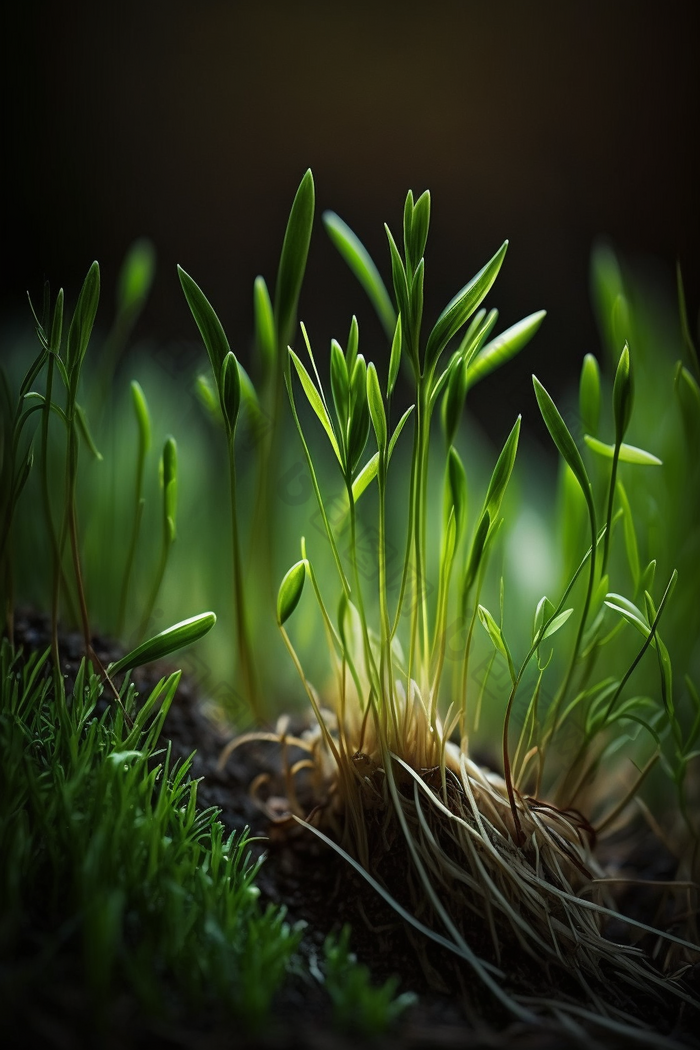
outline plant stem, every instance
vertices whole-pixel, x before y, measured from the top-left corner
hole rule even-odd
[[[76,501],[78,450],[78,438],[74,412],[75,401],[73,396],[73,409],[69,415],[67,462],[68,479],[67,494],[67,503],[68,524],[82,629],[86,656],[91,652],[89,618],[82,574],[79,549]]]
[[[121,638],[124,627],[129,586],[134,563],[144,506],[144,501],[142,497],[143,479],[145,463],[145,453],[139,448],[136,473],[135,494],[135,508],[131,539],[124,571],[124,578],[121,592],[117,626],[117,636]]]
[[[601,576],[605,573],[608,560],[610,545],[613,507],[617,469],[618,465],[620,448],[620,442],[616,440],[613,456],[607,503],[606,524],[601,570]]]
[[[49,482],[48,451],[49,430],[53,381],[54,357],[50,353],[48,361],[44,402],[42,409],[41,434],[42,482],[42,496],[47,529],[49,536],[52,560],[51,591],[52,598],[51,633],[51,649],[54,668],[60,668],[60,660],[58,642],[58,599],[61,571],[61,557],[51,510]]]
[[[240,548],[237,505],[237,489],[234,444],[234,435],[231,431],[228,442],[229,477],[230,485],[233,576],[237,648],[246,697],[256,719],[261,722],[263,715],[261,699],[258,690],[247,623],[246,610],[244,598],[243,573]]]

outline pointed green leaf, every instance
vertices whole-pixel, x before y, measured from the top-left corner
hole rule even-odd
[[[431,333],[426,346],[425,359],[426,367],[431,368],[435,365],[446,345],[468,319],[489,291],[497,276],[509,243],[506,241],[492,258],[450,302],[442,312]]]
[[[353,502],[357,502],[360,497],[377,474],[378,470],[380,454],[376,452],[358,474],[352,484]]]
[[[349,376],[351,376],[353,371],[359,348],[359,327],[357,317],[353,315],[351,321],[347,344],[346,355],[346,362]]]
[[[645,638],[649,636],[650,632],[650,627],[641,611],[632,602],[621,595],[611,592],[606,596],[605,605],[622,615],[627,621],[637,628]],[[651,645],[655,645],[653,639]]]
[[[599,424],[601,395],[600,372],[597,360],[591,353],[585,355],[581,372],[579,388],[579,412],[585,431],[593,436],[597,434]]]
[[[569,618],[573,612],[573,608],[569,608],[556,615],[546,627],[542,635],[541,641],[543,641],[560,629]]]
[[[212,612],[205,612],[176,624],[144,642],[119,660],[109,665],[108,672],[112,675],[164,658],[176,651],[195,642],[205,635],[216,624],[216,615]]]
[[[324,225],[332,241],[364,289],[374,307],[388,337],[391,337],[396,325],[396,314],[389,295],[376,267],[365,247],[342,219],[332,211],[326,211],[323,216]]]
[[[633,394],[632,377],[628,344],[625,344],[617,366],[613,390],[613,403],[616,439],[616,444],[621,444],[629,423],[632,408]]]
[[[385,230],[389,244],[392,270],[392,282],[399,312],[405,320],[403,331],[404,340],[406,340],[410,358],[415,368],[417,365],[417,348],[411,343],[411,333],[409,321],[412,317],[408,282],[406,272],[397,247],[390,229],[385,223]],[[391,333],[395,327],[392,325]]]
[[[334,452],[342,467],[343,463],[331,421],[323,401],[304,366],[292,349],[288,347],[288,352],[292,359],[308,401],[325,430]]]
[[[387,398],[391,397],[397,380],[400,364],[402,344],[402,330],[401,313],[397,317],[396,325],[392,341],[387,387]]]
[[[367,369],[367,400],[379,451],[386,450],[388,438],[386,416],[377,373],[374,363],[370,363]]]
[[[233,352],[229,351],[224,358],[222,365],[219,386],[222,413],[229,434],[234,432],[240,408],[241,394],[241,384],[237,360]]]
[[[411,226],[407,248],[415,271],[425,252],[429,228],[431,203],[430,191],[425,190],[415,203],[413,208]]]
[[[533,641],[537,637],[538,633],[542,628],[544,623],[548,621],[556,609],[553,604],[545,594],[539,601],[536,608],[533,627]]]
[[[302,595],[306,575],[307,559],[302,559],[293,565],[285,575],[279,589],[277,603],[277,617],[278,625],[282,626],[295,609]]]
[[[488,610],[484,606],[478,605],[478,613],[480,621],[487,632],[495,648],[504,656],[507,661],[512,680],[515,681],[515,672],[513,662],[507,645],[501,629],[496,622]]]
[[[546,315],[546,311],[541,310],[526,317],[486,344],[469,365],[469,387],[519,353],[536,333]]]
[[[367,397],[367,369],[363,355],[358,354],[353,368],[350,387],[351,417],[348,445],[348,461],[350,469],[353,473],[361,457],[369,437],[370,421],[370,415]]]
[[[182,267],[178,266],[177,269],[182,289],[193,317],[198,328],[208,354],[213,373],[218,384],[224,359],[231,350],[223,328],[214,309],[200,288],[196,283]]]
[[[255,344],[262,363],[263,376],[267,377],[275,372],[278,351],[273,308],[266,282],[262,276],[258,276],[255,280],[254,285]]]
[[[132,380],[130,386],[132,401],[137,422],[139,437],[140,456],[143,457],[151,447],[152,436],[150,415],[146,398],[142,388],[137,381]]]
[[[471,549],[462,589],[462,599],[463,605],[480,569],[491,524],[491,520],[488,510],[484,510],[472,541]]]
[[[349,378],[346,360],[340,347],[336,340],[332,340],[331,344],[330,365],[330,374],[332,395],[341,435],[341,439],[346,432],[349,413]]]
[[[517,451],[522,417],[519,415],[503,447],[493,471],[486,494],[484,505],[489,512],[492,521],[497,515],[514,467]]]
[[[274,312],[278,346],[280,350],[288,344],[291,339],[295,327],[298,302],[306,266],[315,209],[315,193],[313,177],[310,168],[303,177],[294,199],[287,224],[279,265],[275,289]]]
[[[82,364],[93,328],[100,296],[100,273],[99,264],[95,261],[91,265],[82,287],[71,322],[68,333],[66,356],[66,364],[70,375],[76,375]]]
[[[424,293],[424,276],[425,266],[424,259],[421,259],[416,269],[412,280],[410,283],[410,295],[409,293],[411,325],[413,336],[413,340],[416,346],[419,346],[421,324],[423,315]]]
[[[549,394],[534,374],[533,381],[536,396],[541,413],[546,426],[555,444],[576,477],[590,508],[592,501],[590,484],[586,470],[575,442]]]
[[[404,413],[399,421],[389,442],[387,459],[390,460],[397,441],[406,422],[413,411],[415,406],[411,405]]]
[[[60,288],[57,296],[53,314],[48,348],[50,353],[57,355],[60,351],[62,337],[64,306],[64,290]]]
[[[411,189],[409,189],[405,200],[403,218],[404,251],[405,257],[409,267],[409,271],[412,273],[416,266],[410,264],[413,262],[410,253],[409,246],[414,206],[414,197]]]
[[[662,461],[657,457],[644,450],[622,442],[619,449],[618,461],[639,465],[655,466],[662,465]],[[584,440],[587,446],[598,455],[608,459],[613,459],[616,446],[607,444],[585,433]]]
[[[457,352],[465,361],[469,365],[474,357],[479,351],[495,326],[500,312],[494,307],[487,313],[486,308],[481,308],[476,313],[467,328],[461,340]]]

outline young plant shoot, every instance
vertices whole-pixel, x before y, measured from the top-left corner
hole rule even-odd
[[[521,422],[519,416],[496,462],[483,502],[468,522],[467,476],[458,447],[465,399],[476,383],[523,348],[539,328],[545,312],[536,312],[494,338],[497,311],[481,307],[505,259],[507,241],[448,304],[423,339],[423,287],[431,196],[407,194],[401,250],[388,226],[393,298],[360,240],[334,213],[323,216],[329,235],[371,299],[391,345],[387,376],[360,353],[358,324],[354,317],[345,349],[334,339],[328,359],[330,392],[304,326],[305,359],[289,348],[288,397],[337,575],[338,597],[333,597],[327,580],[317,578],[313,551],[302,540],[302,555],[279,587],[278,623],[319,724],[322,746],[308,750],[327,800],[309,817],[297,807],[296,818],[346,857],[405,918],[405,864],[410,865],[411,925],[466,962],[513,1017],[528,1021],[543,1007],[638,1037],[642,1023],[601,987],[601,974],[615,972],[625,985],[654,996],[693,1003],[692,994],[632,947],[608,939],[604,926],[611,915],[637,931],[651,928],[616,914],[595,849],[597,835],[618,821],[660,755],[661,735],[669,729],[680,757],[688,754],[683,726],[674,712],[670,659],[657,631],[678,575],[673,574],[656,605],[649,575],[641,609],[610,590],[612,538],[620,519],[635,581],[640,575],[631,510],[619,473],[619,464],[656,465],[659,457],[623,442],[632,418],[633,359],[626,342],[618,361],[612,395],[614,443],[608,447],[597,438],[601,405],[601,374],[593,356],[585,358],[581,382],[581,415],[587,429],[586,446],[610,463],[603,495],[595,489],[578,446],[545,386],[534,376],[535,395],[543,420],[587,511],[589,540],[555,602],[544,596],[537,606],[531,644],[519,661],[506,638],[503,594],[498,618],[480,600],[502,519],[501,508],[515,464]],[[470,733],[478,721],[485,683],[477,692],[469,666],[477,620],[492,643],[494,660],[504,664],[510,685],[503,696],[502,775],[480,767],[470,755]],[[615,727],[634,720],[653,748],[632,787],[611,807],[591,806],[590,784],[615,738]],[[329,644],[335,687],[321,699],[309,682],[288,631],[308,576]],[[387,513],[393,481],[392,458],[403,430],[411,427],[412,447],[402,568],[397,594],[389,589],[387,569]],[[329,516],[313,449],[315,439],[300,420],[298,397],[306,399],[337,464],[345,500],[344,516]],[[511,950],[536,967],[561,966],[578,985],[578,997],[555,1005],[547,999],[545,974],[526,988],[504,974]],[[596,675],[601,646],[618,630],[610,611],[631,622],[645,638],[630,663],[611,676]],[[360,572],[358,503],[376,480],[375,585]],[[443,508],[436,542],[429,513],[432,423],[439,406],[444,439]],[[628,696],[627,683],[648,649],[656,649],[662,703]],[[456,690],[444,677],[447,624],[456,615],[463,639]],[[401,363],[412,378],[413,402],[392,426],[392,397]],[[674,959],[697,959],[691,939],[658,931]],[[562,774],[557,752],[565,730],[576,735],[575,755]],[[391,883],[388,849],[400,857],[401,885]],[[490,947],[475,952],[470,932],[476,921]],[[431,597],[431,543],[437,542],[439,559]],[[512,734],[515,705],[525,713],[516,741]],[[683,781],[688,762],[681,758],[674,779]]]

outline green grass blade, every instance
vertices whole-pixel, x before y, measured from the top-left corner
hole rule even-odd
[[[571,469],[580,485],[589,506],[592,502],[590,482],[579,451],[564,421],[547,391],[534,374],[533,381],[536,396],[541,413],[546,426],[556,446]]]
[[[291,340],[295,325],[299,297],[306,266],[315,210],[315,191],[312,173],[309,168],[303,177],[294,199],[287,224],[279,265],[275,290],[274,309],[279,351],[283,350]]]
[[[108,672],[112,675],[164,658],[176,651],[195,642],[205,635],[216,624],[216,615],[212,612],[206,612],[180,622],[144,642],[119,660],[109,665]]]
[[[367,294],[388,337],[392,338],[396,325],[396,314],[388,292],[372,259],[364,246],[346,223],[334,211],[326,211],[323,216],[323,222],[331,240]]]
[[[546,315],[546,311],[541,310],[526,317],[486,344],[469,365],[468,374],[468,383],[470,388],[478,381],[509,360],[519,353],[535,335]]]
[[[320,395],[303,364],[291,348],[287,348],[291,357],[308,401],[322,425],[327,435],[337,459],[342,467],[343,461],[333,428],[331,420],[325,405]]]
[[[201,289],[185,270],[178,265],[177,270],[181,285],[190,310],[199,330],[209,357],[213,373],[218,384],[224,359],[231,350],[222,325],[215,311]]]
[[[435,365],[446,345],[477,308],[492,286],[501,267],[509,242],[505,241],[499,250],[492,258],[453,298],[440,315],[428,339],[425,355],[426,368],[430,369]]]
[[[588,434],[596,435],[598,430],[600,415],[601,394],[600,373],[598,362],[591,353],[585,355],[582,367],[579,388],[579,413],[585,430]]]
[[[654,466],[662,465],[662,460],[646,450],[628,444],[622,443],[619,447],[618,461],[637,465]],[[584,434],[584,441],[591,450],[604,458],[613,460],[615,452],[615,445],[607,444],[588,434]]]
[[[71,322],[68,333],[66,356],[66,365],[70,375],[75,376],[79,370],[85,355],[94,324],[100,296],[100,272],[99,265],[96,260],[91,266],[82,287]]]

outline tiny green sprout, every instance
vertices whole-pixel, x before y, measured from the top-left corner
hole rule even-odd
[[[221,408],[225,423],[228,432],[232,434],[235,429],[240,407],[241,397],[241,383],[238,363],[234,354],[230,350],[224,358],[221,368],[221,375],[219,384]]]
[[[584,429],[588,435],[597,435],[600,416],[601,391],[600,386],[600,372],[597,360],[590,352],[584,358],[581,372],[579,388],[579,412]]]
[[[387,384],[387,398],[391,398],[398,376],[401,358],[402,340],[401,314],[398,314],[396,324],[392,340],[390,355],[390,360]]]
[[[178,465],[177,460],[177,446],[174,438],[170,435],[166,440],[164,445],[161,464],[163,491],[163,508],[164,530],[170,544],[174,541],[176,534],[177,486]]]
[[[183,268],[178,265],[177,270],[182,289],[193,317],[201,335],[208,354],[213,373],[219,383],[223,362],[230,349],[224,330],[211,304],[197,284]]]
[[[162,659],[183,648],[193,644],[209,632],[216,622],[216,615],[212,612],[206,612],[189,618],[174,625],[145,641],[123,657],[109,665],[108,672],[113,675]]]
[[[139,637],[143,637],[160,591],[167,565],[172,544],[176,537],[176,523],[178,480],[178,468],[177,446],[174,437],[170,436],[165,441],[159,467],[162,490],[162,537],[161,556],[149,597],[144,607],[138,633]]]
[[[386,453],[388,436],[386,416],[378,376],[374,364],[370,363],[367,369],[367,402],[380,453]]]
[[[134,515],[131,536],[123,577],[117,622],[117,635],[121,636],[124,629],[129,587],[138,543],[138,539],[145,503],[143,496],[143,480],[147,455],[151,447],[152,435],[150,414],[146,398],[142,388],[138,382],[133,380],[130,387],[132,402],[137,424],[139,438],[136,465]]]
[[[442,352],[449,341],[477,308],[492,286],[501,267],[509,242],[505,241],[501,247],[489,261],[447,305],[438,319],[428,339],[425,352],[426,367],[430,369],[434,368]]]
[[[538,404],[545,424],[556,446],[578,481],[587,503],[592,507],[591,485],[579,451],[562,417],[552,399],[537,377],[533,375],[533,383]]]
[[[468,384],[469,388],[516,355],[527,345],[537,332],[546,316],[546,311],[540,310],[521,320],[487,343],[480,350],[478,342],[474,347],[474,356],[468,362]],[[481,338],[482,341],[486,336],[486,332]],[[497,317],[493,317],[493,325]]]
[[[275,373],[277,354],[277,341],[273,308],[266,282],[262,276],[258,276],[254,283],[254,302],[255,334],[256,344],[263,363],[263,370],[265,378]]]
[[[621,445],[625,433],[628,427],[632,409],[633,389],[629,350],[626,343],[619,360],[615,376],[613,392],[613,404],[616,440],[616,445]]]
[[[387,335],[391,337],[395,330],[397,318],[389,295],[376,266],[364,246],[346,223],[332,211],[326,211],[323,216],[323,223],[332,241],[364,289],[374,307]]]
[[[93,328],[100,296],[100,273],[99,264],[95,261],[91,265],[82,287],[68,332],[66,354],[66,367],[71,378],[71,387],[73,391],[77,390],[77,381]]]
[[[297,309],[309,248],[315,208],[315,189],[312,173],[310,169],[303,176],[292,205],[284,239],[275,286],[274,317],[278,340],[278,352],[282,352],[291,340],[296,321]]]
[[[307,569],[307,559],[302,559],[293,565],[285,575],[279,589],[277,601],[277,623],[282,626],[294,611],[302,595]]]

